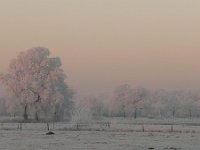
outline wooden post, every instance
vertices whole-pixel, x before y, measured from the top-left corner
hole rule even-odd
[[[50,130],[49,126],[49,123],[47,121],[47,128],[48,132]]]
[[[173,126],[172,124],[171,126],[171,132],[173,132],[174,131]]]
[[[142,132],[145,132],[144,124],[142,124]]]
[[[22,123],[20,121],[19,128],[21,131],[22,129]]]
[[[79,130],[79,123],[77,123],[76,129]]]

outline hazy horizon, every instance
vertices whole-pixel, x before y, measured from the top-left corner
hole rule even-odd
[[[200,1],[176,0],[162,1],[156,0],[150,1],[142,0],[138,1],[134,0],[103,0],[99,1],[87,0],[56,0],[58,1],[50,0],[2,0],[0,3],[0,21],[1,25],[0,30],[0,49],[1,53],[0,58],[0,63],[1,73],[7,70],[10,60],[16,57],[18,53],[27,49],[38,46],[43,46],[49,48],[53,56],[59,56],[63,63],[63,67],[68,77],[68,81],[71,87],[81,94],[85,95],[89,95],[105,93],[112,90],[121,84],[127,83],[133,86],[143,86],[149,88],[184,89],[200,89],[200,71],[199,67],[200,61]]]

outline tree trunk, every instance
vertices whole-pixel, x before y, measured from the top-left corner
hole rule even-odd
[[[191,120],[192,116],[192,112],[193,111],[189,110],[189,117]]]
[[[38,121],[39,121],[39,117],[38,112],[35,112],[35,120]]]
[[[126,116],[126,112],[124,104],[123,106],[123,116],[125,119]]]
[[[175,118],[175,111],[176,113],[175,108],[172,112],[173,118]]]
[[[135,108],[134,117],[135,120],[137,117],[137,108]]]
[[[57,112],[54,112],[54,120],[56,123],[57,119]]]
[[[24,108],[24,115],[23,113],[24,120],[28,120],[28,115],[27,111],[28,105],[26,104]]]
[[[123,114],[123,117],[126,118],[126,112],[124,110]]]
[[[49,123],[47,121],[47,128],[48,132],[50,130],[49,126]]]

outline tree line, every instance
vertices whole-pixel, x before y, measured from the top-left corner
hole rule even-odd
[[[165,89],[152,90],[142,87],[133,87],[127,84],[123,84],[115,89],[113,93],[112,93],[105,99],[100,98],[94,96],[85,98],[77,101],[76,106],[89,110],[91,114],[95,117],[101,116],[112,117],[131,117],[136,119],[137,117],[156,118],[187,118],[200,117],[200,91],[176,90],[163,90]]]
[[[74,92],[68,85],[66,79],[68,78],[62,68],[62,64],[59,57],[51,57],[49,49],[42,47],[34,47],[19,54],[15,59],[11,60],[7,73],[0,74],[0,79],[1,85],[4,89],[5,96],[0,98],[0,111],[1,115],[22,116],[25,121],[33,117],[37,121],[44,119],[62,120],[67,117],[69,121],[72,115],[82,115],[85,113],[92,117],[131,117],[136,119],[138,117],[159,118],[174,117],[187,117],[191,118],[200,116],[200,91],[172,90],[164,90],[160,89],[156,90],[152,90],[142,87],[134,87],[128,84],[124,84],[118,87],[106,97],[102,96],[101,97],[93,96],[77,98],[73,98]]]

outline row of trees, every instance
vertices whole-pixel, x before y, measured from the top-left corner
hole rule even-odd
[[[101,116],[108,116],[131,117],[137,118],[138,115],[145,117],[193,117],[191,116],[199,117],[200,111],[200,92],[180,91],[173,91],[159,90],[151,91],[142,87],[132,87],[127,84],[122,85],[116,88],[112,94],[106,98],[104,97],[87,97],[76,100],[76,108],[74,111],[74,103],[72,100],[73,93],[66,82],[66,76],[61,67],[62,64],[60,58],[56,57],[50,57],[50,51],[46,48],[40,47],[36,47],[20,53],[17,58],[12,60],[9,66],[8,72],[5,74],[0,74],[0,80],[6,92],[5,97],[0,98],[0,109],[2,115],[8,114],[17,115],[23,115],[24,120],[28,120],[30,116],[34,116],[35,120],[39,120],[41,116],[46,119],[49,118],[53,118],[56,120],[64,118],[64,114],[70,118],[72,112],[75,114],[82,114],[86,112],[92,116],[98,117]]]
[[[6,108],[6,111],[11,114],[16,115],[23,114],[24,120],[28,120],[30,114],[34,114],[35,119],[39,120],[41,116],[45,116],[45,118],[53,117],[57,119],[63,118],[64,113],[70,114],[70,111],[73,107],[72,97],[73,93],[69,88],[66,82],[66,76],[64,72],[61,68],[61,62],[60,58],[56,57],[50,57],[50,51],[46,48],[40,47],[36,47],[20,53],[17,58],[12,60],[9,66],[8,73],[0,75],[0,80],[4,88],[5,88],[6,96],[2,102]]]
[[[76,103],[77,108],[80,108],[85,110],[89,110],[90,114],[91,114],[95,117],[102,116],[106,116],[113,117],[111,116],[124,117],[130,117],[137,118],[138,116],[151,118],[186,117],[192,118],[193,117],[200,117],[200,96],[199,91],[186,91],[182,90],[178,91],[156,90],[152,91],[142,87],[132,87],[128,84],[124,84],[116,88],[112,94],[110,94],[106,100],[101,98],[95,97],[90,97],[78,100]]]

